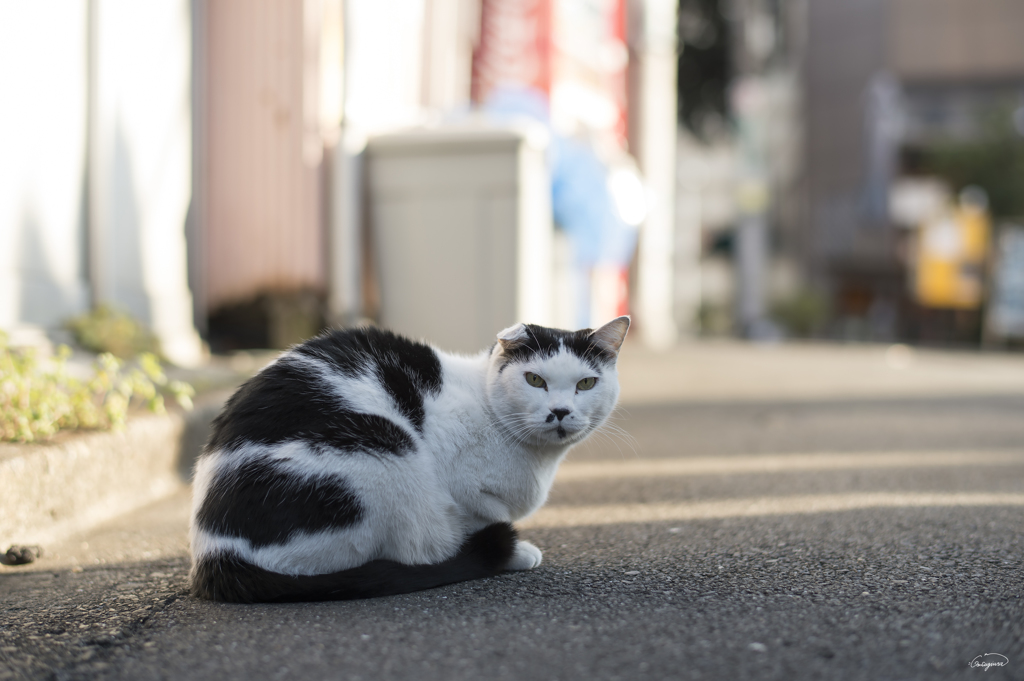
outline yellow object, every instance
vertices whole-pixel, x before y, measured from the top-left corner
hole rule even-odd
[[[749,214],[755,214],[763,212],[767,208],[769,201],[769,190],[767,185],[763,180],[755,179],[742,181],[738,186],[736,192],[736,203],[742,212]]]
[[[976,309],[980,307],[984,294],[984,268],[988,255],[991,226],[987,212],[974,207],[962,207],[922,225],[918,244],[914,291],[918,302],[925,307],[960,309]]]

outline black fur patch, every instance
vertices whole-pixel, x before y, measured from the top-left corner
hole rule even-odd
[[[576,331],[568,331],[526,324],[527,338],[505,345],[502,353],[507,361],[500,367],[499,372],[510,364],[528,361],[535,356],[550,357],[558,353],[560,346],[578,357],[600,374],[601,364],[615,363],[617,356],[590,339],[591,329],[584,329]]]
[[[400,410],[421,433],[425,416],[423,405],[424,395],[438,395],[442,386],[442,367],[434,350],[425,344],[412,341],[388,331],[371,327],[351,330],[337,330],[313,339],[296,348],[296,352],[324,361],[342,373],[351,376],[365,375],[368,366],[373,366],[378,380],[394,399]]]
[[[208,450],[239,446],[247,442],[274,444],[290,440],[302,440],[315,444],[321,444],[345,451],[369,451],[401,455],[413,449],[414,443],[410,435],[394,422],[382,416],[358,413],[345,409],[339,399],[307,368],[284,358],[245,383],[230,399],[221,414],[215,419]]]
[[[284,470],[281,461],[255,459],[244,463],[214,478],[196,517],[197,524],[206,532],[249,540],[254,548],[285,543],[293,533],[301,531],[312,532],[349,527],[361,517],[361,508],[356,498],[340,479],[323,477],[304,479]]]
[[[513,527],[506,523],[495,523],[477,532],[466,541],[455,556],[439,564],[427,565],[408,565],[386,560],[377,560],[358,567],[336,573],[308,576],[294,576],[272,572],[254,565],[229,552],[198,559],[193,567],[191,589],[194,596],[211,600],[234,602],[280,602],[344,600],[401,594],[494,575],[503,570],[513,555],[517,538]]]

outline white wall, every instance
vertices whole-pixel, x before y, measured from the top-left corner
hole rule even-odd
[[[424,0],[393,0],[389,2],[374,0],[349,0],[346,5],[346,93],[345,114],[347,123],[366,133],[371,133],[405,127],[419,122],[421,116]]]
[[[636,133],[631,141],[631,150],[636,156],[650,191],[648,215],[640,229],[637,259],[637,282],[635,300],[638,329],[647,346],[664,349],[675,343],[679,334],[675,320],[680,313],[674,302],[675,268],[682,264],[676,259],[674,237],[675,224],[676,112],[676,49],[674,29],[676,25],[676,4],[671,0],[635,0],[635,8],[642,9],[641,36],[636,46],[638,85],[635,98],[630,102]],[[699,264],[693,261],[693,248],[686,244],[690,267],[696,268]],[[694,310],[682,316],[693,318]],[[691,308],[695,300],[691,295]]]
[[[191,296],[188,292],[184,227],[191,194],[191,23],[189,0],[93,0],[93,78],[89,80],[89,4],[80,0],[42,0],[30,2],[0,2],[0,206],[0,328],[29,324],[53,328],[90,305],[90,280],[97,285],[97,297],[124,307],[155,330],[169,359],[189,364],[200,359],[200,342],[192,326]],[[89,127],[90,86],[92,95],[91,131]]]
[[[84,174],[85,167],[87,86],[87,4],[78,0],[36,0],[32,2],[0,1],[0,234],[0,328],[9,330],[23,323],[53,328],[66,318],[85,309],[88,302],[85,265]]]
[[[200,343],[192,324],[192,300],[187,285],[185,221],[191,195],[191,22],[189,0],[96,0],[95,71],[91,166],[91,219],[99,235],[96,255],[104,273],[99,282],[100,297],[122,306],[154,329],[169,360],[189,364],[199,360]]]

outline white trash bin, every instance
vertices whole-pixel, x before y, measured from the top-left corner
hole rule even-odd
[[[549,138],[543,126],[470,126],[407,131],[372,137],[367,146],[368,213],[380,290],[380,320],[383,326],[414,338],[422,338],[450,351],[475,352],[491,346],[498,331],[518,321],[551,325],[553,229],[549,178],[545,158]]]

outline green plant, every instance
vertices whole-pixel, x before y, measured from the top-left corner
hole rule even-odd
[[[83,347],[96,353],[110,353],[122,359],[134,357],[142,353],[160,354],[158,342],[152,332],[126,312],[101,304],[86,314],[73,318],[67,322],[67,326],[72,332],[77,342]]]
[[[828,300],[821,294],[812,290],[804,289],[790,296],[775,302],[771,307],[771,317],[777,322],[784,326],[790,334],[800,337],[810,336],[821,329],[829,317],[829,307]]]
[[[706,302],[702,302],[698,310],[697,319],[701,334],[705,336],[727,336],[732,332],[734,324],[731,307],[727,305]]]
[[[924,147],[918,172],[938,175],[948,180],[956,192],[971,184],[982,187],[988,195],[992,214],[997,217],[1013,217],[1024,215],[1024,193],[1020,190],[1024,182],[1024,137],[1016,130],[1013,119],[1016,103],[996,107],[982,118],[979,134],[974,138],[964,140],[953,138],[941,139]]]
[[[168,381],[156,356],[151,353],[141,353],[130,367],[110,353],[102,353],[97,358],[90,378],[80,379],[69,374],[67,363],[72,351],[62,344],[54,357],[42,361],[34,349],[14,349],[7,346],[7,335],[0,331],[0,441],[30,442],[44,440],[65,429],[118,429],[124,426],[132,403],[141,404],[156,414],[164,411],[164,393],[171,394],[185,409],[191,409],[192,386],[180,381]]]

